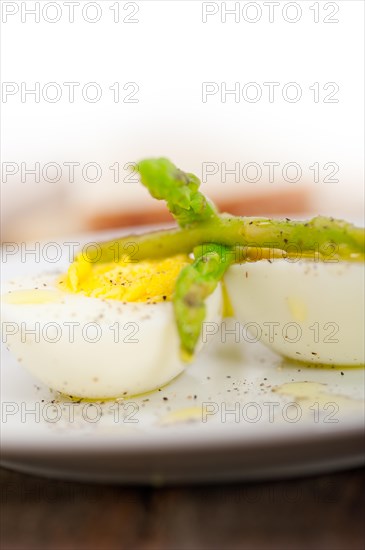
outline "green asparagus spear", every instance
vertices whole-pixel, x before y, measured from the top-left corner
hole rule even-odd
[[[365,250],[365,230],[345,221],[319,216],[307,221],[292,221],[288,219],[281,220],[261,218],[238,217],[222,214],[213,220],[199,223],[183,229],[171,229],[127,236],[100,244],[98,262],[117,261],[122,258],[128,256],[132,262],[148,258],[161,258],[180,253],[190,253],[198,244],[211,242],[227,246],[254,250],[258,252],[257,259],[260,259],[260,249],[276,249],[284,251],[286,257],[298,258],[311,256],[328,261],[344,260],[349,261],[363,261]],[[237,254],[237,261],[240,261],[241,255]]]
[[[152,196],[159,200],[165,200],[168,208],[180,226],[185,227],[197,222],[201,222],[214,219],[218,216],[216,209],[212,202],[208,199],[199,191],[200,181],[198,177],[190,173],[186,173],[179,169],[171,162],[165,158],[160,158],[156,159],[147,159],[139,162],[137,166],[141,178],[141,182],[149,191]]]
[[[142,182],[148,189],[151,195],[160,200],[165,200],[169,209],[182,229],[154,232],[143,235],[132,235],[113,241],[102,244],[98,261],[105,262],[127,257],[134,261],[149,258],[160,258],[182,252],[189,253],[202,242],[210,242],[228,246],[255,249],[276,249],[284,251],[286,257],[307,257],[312,254],[317,259],[358,261],[364,259],[364,230],[344,221],[319,216],[305,222],[259,218],[237,217],[225,214],[218,214],[214,205],[199,191],[200,181],[196,176],[183,172],[166,158],[144,160],[138,163],[138,169]]]
[[[182,356],[184,360],[189,360],[193,354],[201,333],[202,327],[206,314],[206,306],[205,302],[206,298],[212,294],[228,268],[233,263],[235,255],[233,250],[221,245],[212,244],[208,245],[202,245],[194,249],[194,253],[195,259],[193,263],[188,265],[181,270],[176,283],[173,301],[176,322],[180,338]]]

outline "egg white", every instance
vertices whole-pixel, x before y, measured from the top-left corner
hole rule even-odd
[[[180,356],[180,345],[171,302],[161,302],[149,305],[145,303],[124,303],[114,300],[105,300],[59,291],[56,285],[55,276],[44,275],[27,279],[11,281],[2,288],[2,340],[21,363],[35,376],[49,387],[60,392],[77,397],[99,399],[138,394],[153,390],[164,385],[181,373],[186,367]],[[221,323],[222,294],[220,285],[207,301],[207,321]],[[16,297],[17,291],[33,290],[32,295],[36,297],[45,292],[50,294],[48,303],[11,303],[11,296]]]
[[[277,352],[291,359],[313,363],[349,366],[354,365],[363,365],[365,361],[364,352],[364,263],[350,262],[327,263],[302,260],[297,262],[290,262],[284,259],[275,259],[270,262],[266,260],[232,266],[226,275],[225,280],[236,318],[243,325],[252,330],[253,340],[256,335],[265,344]]]

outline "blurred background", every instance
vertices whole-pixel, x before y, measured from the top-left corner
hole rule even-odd
[[[301,217],[320,213],[362,221],[364,192],[363,68],[364,64],[362,37],[364,2],[207,2],[193,1],[81,2],[2,2],[2,42],[7,45],[2,54],[2,241],[60,237],[83,231],[168,221],[164,206],[151,199],[130,170],[138,159],[150,156],[167,156],[183,169],[195,173],[203,180],[203,191],[215,199],[223,210],[252,215],[291,215]]]

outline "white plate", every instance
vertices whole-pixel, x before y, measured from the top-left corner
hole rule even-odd
[[[364,461],[364,369],[318,369],[289,363],[257,343],[235,342],[234,335],[227,334],[225,344],[218,335],[182,375],[160,391],[123,401],[99,403],[72,402],[55,394],[32,378],[3,347],[1,378],[2,417],[1,422],[1,461],[4,466],[26,472],[70,479],[104,482],[142,483],[203,482],[242,479],[247,480],[310,474],[362,465]],[[20,254],[8,257],[3,265],[4,280],[14,276],[65,269],[68,261],[69,244],[59,261],[51,265],[43,260],[39,262],[29,256],[24,264]],[[111,237],[106,233],[73,240],[82,243]],[[293,392],[293,386],[282,385],[300,383]]]

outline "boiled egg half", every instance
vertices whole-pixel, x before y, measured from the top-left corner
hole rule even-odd
[[[291,359],[308,363],[343,366],[363,365],[365,361],[364,329],[364,289],[365,275],[364,262],[341,261],[333,262],[302,260],[293,262],[288,258],[274,259],[233,265],[226,274],[225,281],[236,319],[242,324],[242,330],[250,334],[249,339],[244,335],[243,340],[252,342],[261,341],[278,353]]]
[[[2,340],[19,361],[33,374],[50,388],[71,396],[93,399],[100,399],[139,394],[153,390],[166,384],[184,370],[186,366],[180,355],[180,345],[171,301],[176,279],[181,269],[191,261],[187,255],[177,255],[168,259],[104,264],[94,264],[80,255],[63,276],[47,275],[10,281],[3,287],[2,302]],[[219,286],[207,301],[207,319],[215,323],[221,322],[222,302],[221,288]]]

